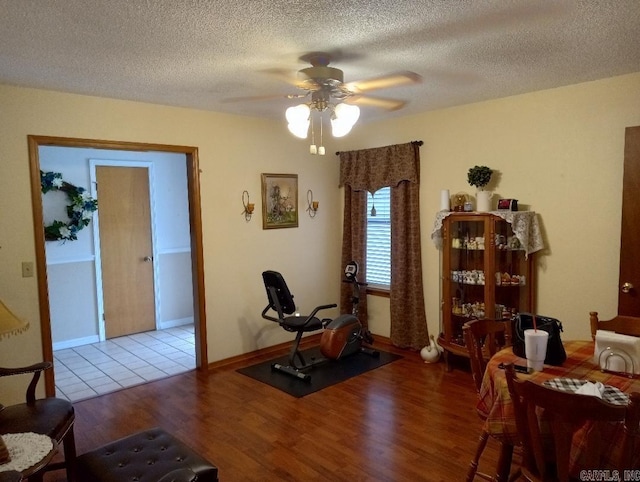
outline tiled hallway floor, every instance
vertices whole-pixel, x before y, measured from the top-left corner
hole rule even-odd
[[[196,368],[194,332],[193,324],[169,329],[142,333],[112,339],[98,343],[54,351],[54,372],[57,397],[74,401],[78,401],[139,384],[185,372]]]

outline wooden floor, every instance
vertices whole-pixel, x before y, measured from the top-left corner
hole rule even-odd
[[[446,372],[443,363],[424,364],[418,354],[378,343],[377,348],[402,354],[404,358],[316,393],[297,399],[236,372],[240,364],[203,372],[192,372],[75,403],[77,418],[75,430],[78,454],[86,452],[110,441],[149,427],[159,426],[181,439],[218,467],[221,482],[250,481],[463,481],[481,429],[481,422],[475,410],[476,397],[471,376],[463,360],[453,372]],[[489,471],[496,464],[498,444],[491,439],[480,464]],[[51,472],[45,476],[45,481],[64,481],[64,472]]]

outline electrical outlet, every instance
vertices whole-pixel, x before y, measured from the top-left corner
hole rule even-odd
[[[34,267],[33,262],[22,262],[22,277],[26,278],[27,277],[33,277],[34,275]]]

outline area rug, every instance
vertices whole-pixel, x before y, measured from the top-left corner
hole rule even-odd
[[[288,355],[236,370],[240,373],[285,392],[292,396],[299,398],[336,384],[356,376],[380,367],[403,357],[402,356],[377,350],[380,355],[376,357],[365,353],[356,353],[339,360],[331,360],[313,367],[307,372],[311,377],[309,382],[301,380],[271,368],[272,363],[288,364]],[[318,359],[322,357],[318,347],[301,351],[306,361],[314,357]]]

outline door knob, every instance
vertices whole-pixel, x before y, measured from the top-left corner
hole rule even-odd
[[[623,293],[628,293],[634,288],[633,284],[629,282],[625,282],[622,286],[621,290],[622,290]]]
[[[150,262],[153,261],[153,258],[150,256],[146,256],[142,259],[146,262]]]

